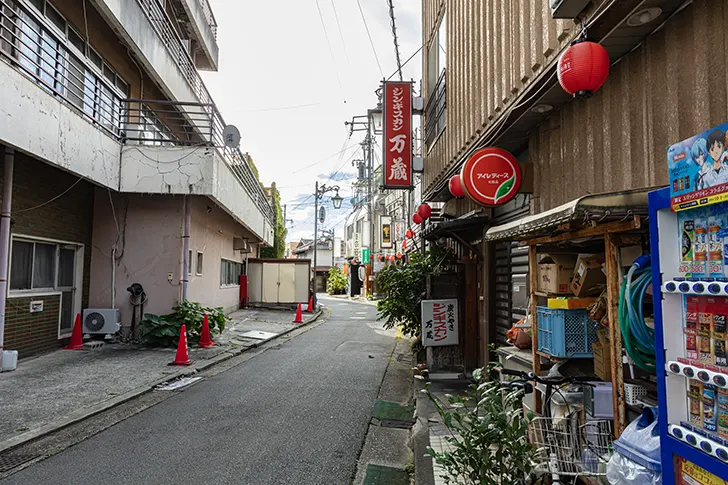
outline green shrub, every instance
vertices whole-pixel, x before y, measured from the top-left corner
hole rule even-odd
[[[145,314],[144,319],[141,323],[140,328],[141,336],[145,343],[152,346],[167,347],[173,347],[177,345],[182,324],[186,325],[188,343],[198,343],[200,336],[204,317],[207,313],[211,335],[220,334],[224,329],[228,318],[223,312],[223,308],[207,308],[196,302],[185,301],[172,308],[173,312],[167,315],[161,315]]]
[[[377,289],[384,296],[378,303],[378,319],[385,320],[384,327],[389,329],[400,325],[404,334],[408,336],[419,336],[421,328],[421,302],[426,293],[426,283],[428,275],[436,274],[443,265],[450,265],[453,261],[453,256],[450,251],[442,249],[434,249],[423,256],[418,253],[410,253],[408,262],[404,263],[389,264],[379,274],[377,278]]]
[[[340,268],[336,266],[332,266],[329,270],[328,280],[327,287],[327,292],[332,293],[339,293],[345,291],[348,283],[348,279],[347,277]]]
[[[449,408],[429,392],[429,384],[425,391],[452,435],[445,438],[452,447],[451,451],[439,453],[428,447],[428,453],[446,473],[443,477],[448,484],[484,485],[524,485],[530,482],[534,469],[535,447],[527,442],[528,423],[531,417],[524,416],[522,402],[523,390],[502,390],[497,379],[489,377],[492,366],[473,371],[474,383],[465,397],[448,395]]]

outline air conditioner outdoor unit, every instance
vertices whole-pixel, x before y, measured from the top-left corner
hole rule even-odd
[[[550,3],[552,18],[557,19],[572,19],[577,18],[590,2],[590,0],[548,0]]]
[[[114,334],[120,330],[120,313],[119,309],[94,309],[90,308],[84,310],[82,325],[84,334]]]

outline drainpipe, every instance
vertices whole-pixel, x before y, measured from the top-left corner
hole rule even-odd
[[[183,264],[182,287],[182,301],[186,301],[188,297],[189,270],[190,266],[189,254],[190,246],[191,210],[191,197],[188,195],[185,196],[184,217],[183,251]]]
[[[5,146],[4,161],[4,173],[3,186],[2,211],[0,214],[0,365],[2,361],[2,352],[4,348],[4,338],[5,320],[6,302],[8,286],[8,274],[10,239],[11,213],[14,158],[14,149]]]

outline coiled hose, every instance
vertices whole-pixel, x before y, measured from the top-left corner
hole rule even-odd
[[[652,281],[652,270],[648,255],[639,258],[631,267],[620,289],[618,319],[626,352],[634,363],[643,370],[654,373],[656,368],[655,351],[655,341],[654,330],[646,325],[643,310],[643,302],[646,291]]]

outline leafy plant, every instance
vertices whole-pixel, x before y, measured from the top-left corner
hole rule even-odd
[[[199,342],[205,313],[207,314],[211,334],[219,334],[224,330],[226,323],[229,319],[223,312],[223,308],[213,308],[203,307],[197,302],[185,301],[172,308],[173,312],[167,315],[161,315],[145,314],[144,319],[141,323],[140,328],[142,338],[148,345],[164,347],[173,347],[177,345],[179,337],[181,326],[185,324],[189,344]]]
[[[262,248],[260,252],[260,257],[265,258],[283,258],[285,251],[285,241],[287,233],[284,220],[283,212],[281,206],[281,197],[274,181],[270,187],[273,209],[275,212],[274,239],[274,243],[272,247],[266,248]],[[252,158],[249,157],[249,162],[257,175],[257,170],[252,162]]]
[[[434,405],[443,422],[453,435],[446,438],[453,450],[440,453],[428,447],[428,453],[446,473],[442,478],[449,484],[482,485],[524,485],[528,483],[534,470],[535,447],[527,443],[528,417],[524,416],[522,402],[523,390],[502,390],[497,379],[490,378],[492,365],[472,372],[475,381],[465,397],[448,395],[448,407],[430,392],[429,385],[424,391]]]
[[[328,293],[335,293],[344,291],[346,289],[348,282],[346,276],[340,268],[336,266],[332,266],[329,270],[327,289]]]
[[[408,262],[403,264],[391,264],[384,268],[377,278],[377,289],[384,297],[378,303],[378,319],[385,320],[384,327],[389,329],[400,325],[404,334],[408,336],[419,336],[421,328],[421,321],[420,304],[426,293],[426,281],[428,275],[436,274],[442,266],[452,263],[453,255],[448,250],[440,249],[435,249],[427,252],[424,257],[418,253],[410,254]]]

